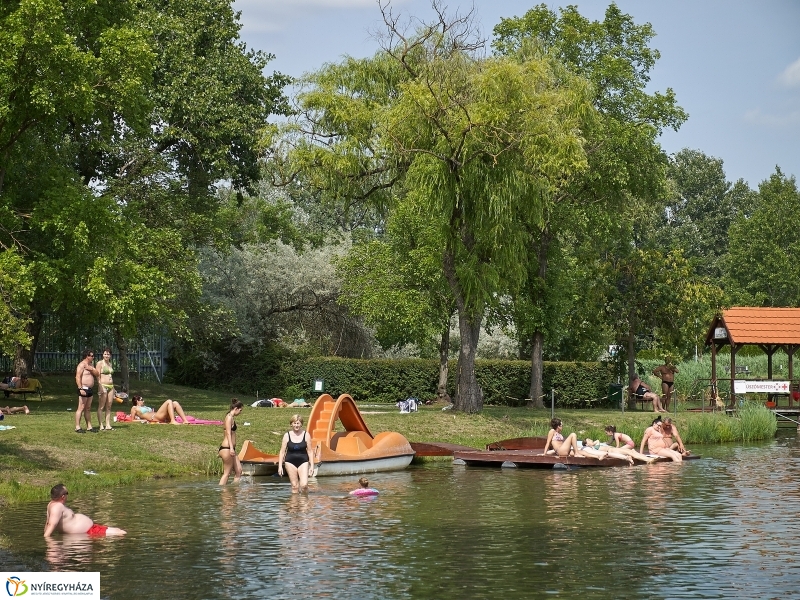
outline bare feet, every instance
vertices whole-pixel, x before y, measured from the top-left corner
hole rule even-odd
[[[30,411],[26,404],[24,407],[25,411],[24,409],[25,414],[30,414]]]

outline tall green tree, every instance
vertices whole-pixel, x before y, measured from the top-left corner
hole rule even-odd
[[[238,38],[239,21],[228,0],[148,0],[141,2],[21,0],[0,13],[14,51],[0,67],[0,91],[6,99],[5,120],[0,117],[0,150],[7,150],[0,167],[5,183],[0,199],[6,243],[22,247],[37,285],[32,305],[30,332],[34,351],[41,313],[80,314],[80,319],[69,319],[77,328],[98,322],[112,327],[118,340],[135,336],[140,324],[159,322],[177,328],[199,295],[196,246],[207,243],[226,245],[230,238],[218,213],[226,209],[215,187],[223,178],[238,191],[251,189],[259,174],[258,162],[269,114],[288,110],[281,90],[289,78],[262,74],[271,56],[247,50]],[[47,77],[29,77],[38,70]]]
[[[384,348],[414,344],[423,356],[429,354],[432,348],[437,348],[439,361],[439,380],[436,392],[443,395],[447,390],[450,325],[455,306],[442,271],[438,230],[411,202],[399,205],[389,216],[385,234],[382,238],[354,244],[348,253],[337,262],[337,270],[343,282],[339,301],[364,318],[365,322],[376,329],[376,337]]]
[[[314,132],[314,139],[299,147],[296,157],[313,156],[318,164],[335,166],[321,175],[331,190],[347,195],[363,190],[364,179],[353,189],[357,177],[338,178],[334,184],[328,184],[337,169],[368,177],[380,173],[386,186],[402,181],[404,194],[397,196],[420,207],[438,233],[443,273],[457,308],[460,340],[454,408],[472,413],[482,409],[482,393],[475,377],[474,364],[480,326],[487,307],[521,274],[526,255],[525,235],[518,218],[520,214],[540,215],[553,192],[554,182],[586,167],[581,129],[592,116],[586,83],[547,60],[520,61],[479,56],[468,18],[441,18],[436,25],[423,26],[410,35],[398,29],[396,17],[384,12],[388,35],[384,51],[370,59],[327,67],[312,77],[312,89],[299,99],[304,110],[314,112],[304,130]]]
[[[753,194],[746,183],[740,180],[733,185],[726,180],[722,160],[709,156],[698,150],[683,149],[671,158],[668,169],[670,195],[656,236],[661,237],[663,245],[681,249],[685,257],[691,261],[697,273],[719,281],[723,272],[722,261],[728,252],[728,230],[739,212],[749,212]]]
[[[685,112],[677,105],[673,91],[646,93],[650,71],[659,57],[658,51],[649,47],[654,34],[651,24],[637,25],[613,3],[608,7],[603,21],[591,21],[582,16],[574,5],[555,13],[542,3],[521,17],[504,19],[495,27],[493,47],[499,54],[524,60],[528,52],[537,51],[558,60],[571,72],[591,82],[592,102],[599,116],[596,124],[582,132],[586,139],[588,168],[561,179],[551,194],[554,200],[538,223],[533,222],[528,235],[530,262],[520,293],[526,307],[539,306],[538,310],[518,311],[523,320],[517,328],[529,335],[526,346],[531,348],[531,397],[535,406],[542,406],[542,360],[547,322],[558,318],[546,289],[549,260],[563,236],[576,234],[588,244],[626,230],[615,227],[612,220],[625,217],[624,205],[632,197],[651,202],[663,195],[666,158],[656,139],[665,127],[678,128],[686,118]]]
[[[800,242],[791,225],[800,217],[800,194],[795,177],[785,175],[778,166],[775,173],[759,185],[758,193],[754,200],[751,214],[740,214],[729,229],[729,252],[726,262],[726,290],[730,304],[776,307],[800,307]]]

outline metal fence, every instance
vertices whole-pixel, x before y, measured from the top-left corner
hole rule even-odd
[[[97,361],[102,357],[102,350],[105,346],[114,349],[112,332],[107,329],[97,329],[82,337],[66,334],[57,319],[47,314],[44,319],[34,359],[34,364],[30,374],[74,372],[82,357],[84,347],[94,349]],[[128,349],[127,353],[131,378],[162,381],[166,369],[165,358],[167,350],[167,340],[161,331],[150,331],[140,335],[139,339],[126,340]],[[11,373],[13,366],[13,356],[0,355],[0,370],[5,373]],[[119,352],[112,352],[112,361],[119,369],[120,357]]]

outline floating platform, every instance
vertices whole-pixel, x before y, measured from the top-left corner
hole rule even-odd
[[[512,465],[521,468],[536,468],[549,469],[562,467],[587,467],[592,468],[625,467],[629,466],[629,461],[617,458],[609,457],[601,460],[589,457],[562,457],[552,454],[544,455],[540,452],[543,448],[538,449],[516,450],[486,450],[458,451],[454,452],[454,459],[463,461],[467,466],[484,467],[498,467]],[[671,458],[657,457],[654,462],[671,462]],[[686,460],[700,459],[700,455],[690,455],[682,458]],[[634,464],[638,465],[647,463],[634,459]]]

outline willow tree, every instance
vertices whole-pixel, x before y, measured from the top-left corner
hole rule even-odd
[[[383,10],[387,31],[382,51],[370,59],[326,66],[308,80],[309,89],[298,98],[306,120],[298,127],[309,135],[297,141],[296,158],[310,166],[335,168],[316,172],[332,191],[343,194],[368,192],[376,186],[392,190],[393,202],[412,203],[437,231],[438,247],[430,249],[440,260],[442,271],[457,310],[460,338],[454,405],[457,410],[479,412],[483,402],[474,367],[480,327],[486,309],[524,273],[527,256],[526,234],[518,215],[542,216],[559,181],[587,167],[581,130],[593,116],[588,83],[546,58],[533,58],[523,61],[481,55],[482,44],[472,35],[471,16],[448,18],[438,9],[439,21],[406,34],[390,11]]]
[[[656,140],[665,127],[677,129],[686,118],[686,113],[677,105],[673,91],[647,93],[649,74],[660,54],[649,45],[655,33],[649,23],[638,25],[613,3],[607,8],[604,21],[591,21],[582,16],[574,5],[563,8],[558,15],[542,3],[520,17],[504,19],[495,28],[494,46],[499,55],[525,59],[531,46],[560,61],[568,71],[591,81],[591,102],[598,116],[595,126],[585,130],[588,167],[560,180],[552,195],[555,199],[538,223],[531,223],[529,269],[519,292],[524,310],[516,311],[519,317],[518,330],[528,333],[532,356],[531,397],[536,405],[542,406],[542,355],[547,322],[557,318],[547,288],[549,262],[565,234],[574,237],[592,245],[615,232],[626,231],[616,224],[634,214],[626,209],[631,198],[652,204],[665,194],[665,174],[667,158]]]

